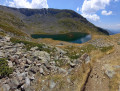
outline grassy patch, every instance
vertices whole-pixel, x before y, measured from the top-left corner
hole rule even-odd
[[[63,25],[64,26],[70,28],[74,28],[72,27],[77,28],[78,26],[78,25],[75,20],[68,18],[63,18],[65,19],[60,19],[58,22],[58,23]]]
[[[0,78],[2,78],[6,76],[10,76],[8,75],[10,74],[14,71],[13,70],[12,68],[9,68],[8,63],[6,60],[7,59],[1,58],[0,59]]]
[[[93,45],[90,44],[86,45],[80,48],[81,49],[81,53],[84,54],[85,53],[89,53],[93,50],[97,50],[97,48]]]
[[[98,49],[94,46],[90,44],[87,44],[87,45],[80,47],[75,47],[73,46],[65,48],[67,49],[67,56],[71,58],[72,59],[77,59],[78,58],[85,53],[89,53],[88,54],[93,50],[97,50]]]
[[[45,51],[49,53],[52,51],[54,51],[48,47],[49,48],[44,48],[45,45],[43,44],[35,43],[33,42],[20,40],[15,38],[11,38],[11,42],[16,43],[14,44],[19,43],[23,43],[24,44],[26,49],[29,50],[33,47],[38,47],[38,50],[43,51]]]
[[[65,65],[63,61],[64,60],[55,60],[56,65],[60,67],[64,65]]]
[[[0,32],[1,37],[2,36],[5,36],[6,34],[2,32]]]
[[[4,31],[12,33],[18,36],[24,36],[26,34],[22,32],[14,27],[4,23],[2,23],[4,24],[0,23],[0,29],[1,27]]]
[[[107,47],[100,47],[101,52],[106,52],[114,48],[112,47],[114,46],[109,46]]]

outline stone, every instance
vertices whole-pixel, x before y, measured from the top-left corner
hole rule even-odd
[[[62,68],[58,68],[59,73],[68,74],[67,70],[66,70]]]
[[[8,65],[11,69],[13,67],[13,63],[10,61],[8,61]]]
[[[75,64],[71,62],[70,61],[70,66],[73,68],[77,65]]]
[[[63,49],[61,49],[57,47],[56,48],[57,52],[61,54],[66,54],[68,52],[61,50]]]
[[[33,56],[40,58],[41,60],[45,60],[50,61],[50,54],[44,51],[35,51],[34,53],[33,51]]]
[[[103,67],[104,71],[105,69],[105,74],[110,78],[111,78],[116,74],[113,68],[110,64],[105,64]]]
[[[9,36],[5,36],[5,40],[8,41],[10,41],[10,37]]]
[[[52,79],[51,81],[50,79],[49,84],[50,89],[53,89],[56,85],[56,84]]]
[[[36,79],[35,78],[34,76],[35,76],[33,73],[31,77],[30,75],[30,79],[31,81]]]
[[[43,74],[44,73],[43,68],[40,67],[40,74]]]
[[[22,73],[17,73],[17,76],[20,81],[24,79],[25,79],[25,78],[27,74],[28,73],[24,72]]]
[[[26,76],[25,81],[26,86],[30,86],[30,79],[27,77]]]
[[[4,84],[0,87],[0,91],[10,91],[10,86],[8,84]]]
[[[85,55],[84,53],[81,57],[81,60],[85,62],[83,63],[87,63],[86,64],[90,62],[90,56],[89,55],[85,53]]]
[[[0,52],[0,58],[4,58],[5,56],[5,55],[1,50]]]
[[[32,47],[30,50],[30,51],[34,51],[38,49],[37,45],[36,47]]]
[[[12,89],[17,89],[17,88],[20,84],[17,78],[15,77],[12,79],[11,80],[9,84]]]
[[[36,67],[32,67],[31,69],[30,67],[30,72],[32,72],[34,74],[38,73],[37,72],[37,68]]]
[[[30,64],[29,65],[33,62],[28,59],[26,59],[26,64]]]

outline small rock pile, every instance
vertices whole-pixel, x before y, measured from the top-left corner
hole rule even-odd
[[[110,42],[106,42],[105,39],[99,38],[100,39],[91,40],[89,43],[97,47],[107,47],[112,46],[114,45]]]

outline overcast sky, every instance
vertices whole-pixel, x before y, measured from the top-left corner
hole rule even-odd
[[[12,7],[23,8],[49,8],[66,9],[71,9],[77,12],[86,18],[91,22],[98,26],[102,27],[103,28],[114,30],[120,30],[120,0],[0,0],[0,4],[3,5]]]

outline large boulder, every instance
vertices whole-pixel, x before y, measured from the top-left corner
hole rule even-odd
[[[105,69],[105,74],[110,78],[112,78],[115,74],[114,68],[110,65],[109,64],[105,64],[103,67],[104,71]]]
[[[89,55],[85,53],[85,54],[82,55],[81,58],[82,61],[87,64],[87,63],[91,62],[89,61],[91,60]]]
[[[44,51],[35,51],[34,53],[33,51],[33,56],[36,57],[37,57],[43,61],[43,62],[50,61],[50,54]]]

